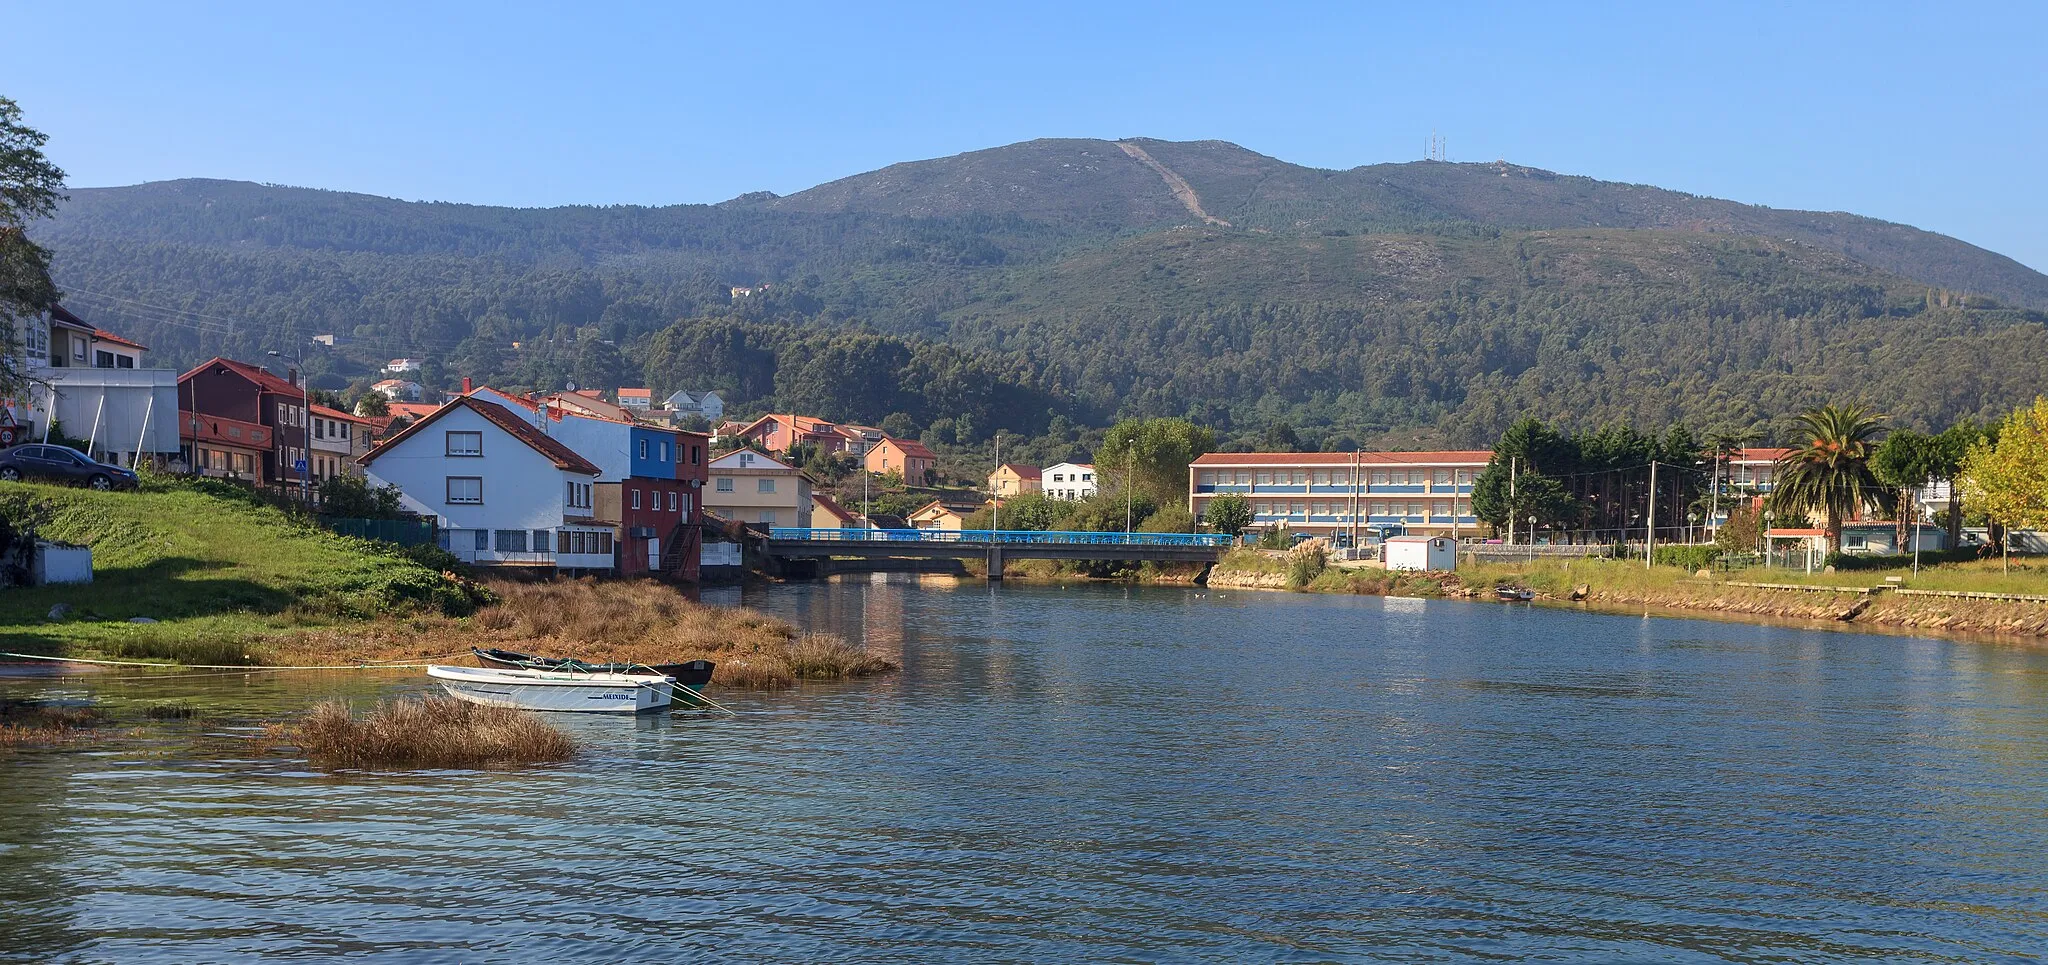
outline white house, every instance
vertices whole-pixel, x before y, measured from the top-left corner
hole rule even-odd
[[[399,375],[418,372],[422,370],[425,360],[410,358],[391,359],[384,368],[385,373],[391,375]]]
[[[1086,500],[1095,496],[1098,492],[1095,469],[1093,465],[1067,462],[1045,467],[1041,474],[1043,492],[1049,498],[1072,501]]]
[[[679,417],[700,416],[715,425],[722,419],[724,411],[722,396],[715,390],[696,392],[681,390],[670,395],[666,400],[667,407]]]
[[[437,518],[443,547],[473,564],[553,567],[564,570],[611,570],[614,566],[614,534],[611,527],[593,520],[594,487],[599,468],[504,407],[481,399],[465,396],[439,408],[364,455],[360,461],[373,483],[398,486],[408,509]]]
[[[421,402],[424,395],[424,387],[416,382],[397,379],[386,379],[373,384],[372,389],[394,402]]]
[[[1451,571],[1457,568],[1456,543],[1447,536],[1401,535],[1385,539],[1386,568],[1390,570],[1435,571]]]

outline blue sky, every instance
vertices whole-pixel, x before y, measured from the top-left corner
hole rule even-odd
[[[108,4],[72,0],[10,7],[10,48],[0,64],[0,92],[19,101],[77,187],[203,176],[345,189],[406,198],[518,205],[711,202],[759,188],[784,193],[891,163],[1047,136],[1221,138],[1296,163],[1333,167],[1418,158],[1432,129],[1445,135],[1452,160],[1494,159],[1783,207],[1852,211],[1942,231],[2048,271],[2048,57],[2048,4],[1614,4],[1328,4],[716,4]]]

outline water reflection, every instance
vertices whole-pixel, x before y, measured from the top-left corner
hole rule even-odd
[[[747,602],[901,656],[901,676],[774,695],[721,695],[742,715],[567,721],[587,752],[566,766],[511,773],[320,776],[236,750],[248,724],[334,693],[363,699],[420,686],[404,675],[61,682],[107,703],[174,693],[209,707],[192,732],[97,753],[0,751],[0,898],[10,902],[0,952],[41,960],[204,961],[366,955],[419,959],[839,961],[1691,959],[1970,961],[2031,958],[2048,946],[2043,916],[2048,661],[2017,648],[1479,604],[1115,587],[993,587],[865,578],[746,594]]]

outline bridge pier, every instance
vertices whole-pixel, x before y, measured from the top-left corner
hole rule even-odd
[[[1004,577],[1004,549],[999,545],[994,545],[989,548],[987,559],[987,581],[1001,581]]]

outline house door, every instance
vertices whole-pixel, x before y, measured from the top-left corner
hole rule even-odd
[[[661,564],[660,541],[658,537],[650,537],[647,544],[648,548],[648,570],[658,572]]]

